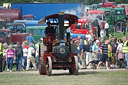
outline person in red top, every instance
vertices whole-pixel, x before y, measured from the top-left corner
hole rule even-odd
[[[25,48],[28,49],[29,47],[28,43],[29,44],[28,40],[27,39],[26,42],[25,40],[22,44],[22,48],[25,44]]]

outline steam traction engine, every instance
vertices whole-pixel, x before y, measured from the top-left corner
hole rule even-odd
[[[77,22],[78,19],[77,16],[69,14],[65,14],[62,12],[60,12],[60,13],[52,15],[50,15],[46,17],[45,16],[45,21],[47,20],[51,20],[52,18],[53,22],[52,24],[53,26],[58,25],[55,27],[57,27],[55,35],[51,34],[48,34],[46,38],[45,36],[43,39],[43,44],[46,46],[47,50],[43,52],[43,45],[41,44],[39,48],[39,74],[41,75],[45,75],[45,74],[49,76],[51,76],[52,72],[52,69],[69,69],[69,73],[72,74],[77,75],[78,73],[78,57],[76,55],[75,49],[72,47],[76,47],[76,46],[70,43],[70,33],[66,33],[66,31],[67,28],[73,24]],[[69,22],[69,26],[64,26],[64,21],[68,21]],[[53,23],[56,21],[58,23]],[[65,34],[66,34],[66,38],[65,39]]]

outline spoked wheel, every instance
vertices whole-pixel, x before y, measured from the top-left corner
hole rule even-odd
[[[76,56],[74,56],[72,63],[73,64],[71,69],[70,67],[69,69],[69,73],[72,74],[77,75],[78,73],[78,57]]]
[[[51,57],[46,58],[48,59],[46,63],[46,72],[47,76],[51,76],[52,72],[52,64]]]
[[[46,63],[43,62],[43,47],[45,47],[41,44],[39,47],[39,58],[38,56],[39,62],[39,74],[42,75],[46,75]]]

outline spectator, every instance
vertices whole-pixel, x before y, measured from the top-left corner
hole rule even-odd
[[[82,39],[82,37],[80,36],[78,36],[78,40]]]
[[[11,70],[9,71],[12,72],[13,62],[13,61],[16,57],[15,56],[15,52],[12,48],[12,45],[9,45],[9,49],[7,50],[6,55],[7,67],[7,71]],[[10,65],[10,70],[9,68]]]
[[[91,42],[87,41],[86,50],[86,65],[92,60],[91,57],[90,47],[90,43]]]
[[[105,33],[104,30],[101,30],[100,33],[100,37],[103,38],[105,37]]]
[[[120,68],[123,68],[124,66],[123,62],[124,62],[124,58],[125,58],[125,56],[123,52],[123,41],[121,39],[118,40],[119,43],[119,45],[117,46],[116,54],[118,54],[118,60],[122,63],[120,64]],[[119,53],[119,54],[118,53]]]
[[[5,71],[6,63],[6,54],[8,46],[7,43],[4,43],[3,46],[3,52],[2,65],[3,71]]]
[[[98,30],[97,29],[98,35],[99,38],[100,36],[100,32],[101,30],[100,25],[101,27],[101,22],[98,18],[97,22],[97,26]]]
[[[30,43],[29,47],[30,46],[28,49],[27,61],[27,65],[26,70],[28,71],[29,70],[30,62],[31,61],[33,65],[35,70],[37,70],[35,62],[35,58],[34,57],[35,53],[35,49],[33,47],[33,43]]]
[[[26,46],[24,42],[22,45],[23,49],[23,70],[26,70],[27,61],[27,57],[28,49],[24,46]]]
[[[3,51],[3,45],[4,44],[0,43],[0,72],[2,72],[2,63]]]
[[[112,38],[111,47],[112,45],[112,55],[114,58],[114,64],[116,68],[117,66],[116,64],[117,60],[116,51],[118,43],[117,45],[115,38]]]
[[[105,23],[105,29],[107,38],[108,37],[108,33],[109,25],[107,21]]]
[[[86,37],[89,42],[90,40],[91,35],[87,32]]]
[[[97,69],[99,69],[101,64],[104,62],[106,62],[106,68],[109,69],[108,58],[108,44],[110,43],[109,40],[106,40],[105,43],[104,42],[101,46],[101,53],[102,57],[100,58],[100,62],[98,64]]]
[[[111,39],[113,37],[111,31],[109,34],[109,39]]]
[[[17,43],[17,47],[15,49],[16,61],[16,70],[19,71],[20,71],[22,63],[23,51],[22,47],[18,41]]]
[[[28,50],[29,45],[29,41],[27,40],[25,41],[24,42],[26,50],[27,48]]]
[[[79,52],[81,63],[82,61],[82,68],[86,68],[86,61],[85,63],[86,55],[86,48],[85,44],[84,44],[82,39],[80,39],[79,48],[80,46],[80,52]]]
[[[103,43],[104,39],[102,38],[100,38],[100,44],[101,46],[104,42]]]
[[[100,51],[101,53],[101,47],[100,43],[98,43],[99,51],[97,55],[98,59],[99,61],[101,56],[101,55]]]
[[[34,44],[34,38],[33,38],[31,33],[30,32],[29,36],[25,37],[27,38],[25,39],[29,41],[29,44],[32,43]]]
[[[83,64],[81,63],[80,54],[80,49],[79,45],[80,41],[78,40],[76,40],[77,52],[78,59],[79,65]]]
[[[90,36],[88,40],[90,43],[90,45],[92,45],[94,40],[94,38],[92,34],[90,34]]]
[[[122,30],[124,35],[125,35],[126,30],[126,26],[127,22],[126,19],[124,19],[123,26]]]
[[[27,40],[26,40],[22,43],[22,47],[24,50],[23,46],[24,47],[28,50],[29,45],[29,41]],[[25,59],[24,54],[23,52],[22,62],[23,70],[25,70],[24,67],[24,63],[28,61],[24,61]]]
[[[36,53],[36,66],[38,70],[39,65],[39,61],[38,56],[39,58],[38,52],[39,54],[39,49],[40,41],[38,41],[36,45],[35,43]]]
[[[92,60],[97,60],[99,58],[97,56],[99,52],[99,45],[98,47],[99,40],[96,40],[96,41],[92,47]]]
[[[85,35],[85,37],[84,44],[87,45],[87,41],[88,41],[86,37]]]
[[[108,57],[109,65],[111,63],[112,53],[112,47],[110,42],[108,45]]]
[[[125,54],[126,66],[127,70],[128,68],[128,41],[126,35],[125,37],[123,37],[124,42],[123,49],[123,53]]]

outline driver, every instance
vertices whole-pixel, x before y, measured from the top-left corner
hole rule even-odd
[[[55,34],[55,30],[51,25],[50,21],[47,22],[47,27],[45,29],[45,35],[48,37],[47,33],[48,35],[49,33],[52,34],[53,37]]]

